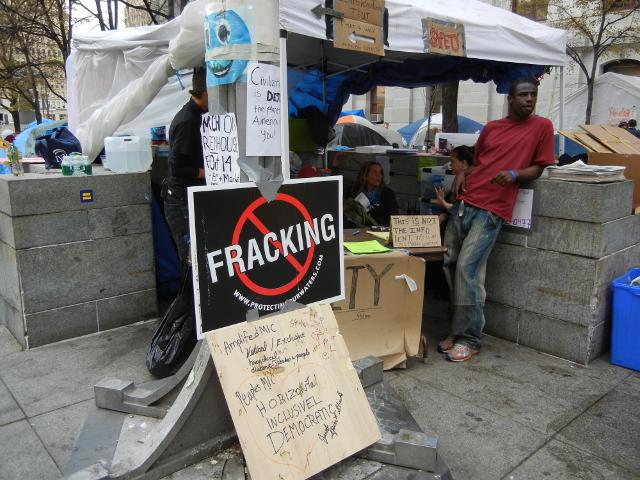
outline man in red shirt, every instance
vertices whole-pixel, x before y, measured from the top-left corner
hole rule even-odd
[[[444,258],[445,275],[450,286],[453,315],[450,335],[439,344],[439,351],[446,352],[450,361],[463,362],[479,352],[482,345],[482,332],[485,322],[483,311],[486,294],[484,287],[487,260],[503,223],[510,220],[520,183],[538,178],[546,166],[554,164],[553,126],[549,120],[533,114],[537,100],[538,82],[530,78],[520,78],[511,83],[508,98],[508,114],[506,118],[489,122],[483,129],[475,146],[474,165],[456,176],[452,189],[458,199],[451,210],[443,244],[448,248]]]

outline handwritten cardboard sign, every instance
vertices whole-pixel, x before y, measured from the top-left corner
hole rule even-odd
[[[280,115],[281,101],[280,84],[280,75],[279,68],[273,65],[256,62],[249,62],[247,74],[246,152],[247,156],[281,156],[280,131],[281,120]]]
[[[336,19],[334,25],[334,47],[339,48],[359,51],[381,56],[385,56],[382,32],[383,14],[385,5],[383,0],[372,0],[365,2],[357,0],[336,0],[334,8],[344,14],[344,18]]]
[[[356,372],[351,364],[346,346],[338,330],[337,322],[329,304],[312,306],[246,323],[237,324],[207,333],[206,337],[251,475],[254,480],[272,480],[276,479],[297,480],[305,479],[368,446],[380,439],[380,432]]]
[[[391,216],[391,235],[393,246],[402,248],[419,247],[437,247],[441,246],[441,240],[438,216],[434,215],[398,215],[396,216]]]
[[[422,18],[423,30],[423,39],[425,52],[453,56],[466,56],[464,25],[461,23],[456,23],[448,22],[431,18]]]
[[[240,182],[240,169],[238,163],[239,151],[236,119],[234,112],[220,115],[211,115],[206,113],[202,115],[201,132],[205,171],[206,185],[213,185],[232,183]]]
[[[524,189],[520,188],[518,193],[512,214],[512,221],[508,225],[527,229],[531,229],[532,223],[533,191],[533,189]]]

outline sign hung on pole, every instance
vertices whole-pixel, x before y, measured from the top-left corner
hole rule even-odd
[[[372,0],[365,2],[354,0],[335,0],[334,9],[343,14],[343,18],[336,18],[334,22],[334,47],[358,51],[381,56],[385,56],[383,30],[385,4],[383,0]]]
[[[206,113],[202,115],[201,132],[201,137],[205,170],[206,185],[216,185],[224,183],[236,183],[240,181],[240,168],[238,164],[239,153],[237,127],[235,113],[216,115]]]
[[[281,106],[280,77],[279,67],[264,63],[250,62],[247,69],[247,104],[246,127],[246,156],[281,156],[280,133],[280,110]]]
[[[432,18],[422,18],[423,32],[423,38],[425,53],[438,54],[453,56],[466,56],[464,24],[460,23],[456,23],[444,21]]]
[[[261,314],[278,312],[288,299],[305,305],[321,302],[332,302],[344,296],[342,225],[342,178],[338,176],[288,181],[282,184],[274,200],[268,203],[253,183],[219,185],[215,187],[194,187],[189,189],[189,205],[191,256],[193,265],[196,320],[199,338],[207,331],[244,321],[249,310],[257,310]]]
[[[251,476],[255,480],[303,480],[372,444],[380,438],[379,428],[355,370],[352,366],[347,349],[329,305],[316,305],[246,323],[242,323],[207,333],[206,336]]]

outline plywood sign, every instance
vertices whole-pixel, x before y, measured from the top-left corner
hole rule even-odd
[[[378,0],[370,0],[366,2],[359,0],[336,0],[334,7],[337,11],[343,13],[344,17],[335,20],[334,47],[364,52],[381,56],[385,55],[382,32],[383,24],[384,1]]]
[[[423,26],[423,39],[425,52],[453,56],[466,56],[465,47],[465,40],[464,25],[460,23],[455,23],[443,21],[432,18],[425,18],[422,20]]]
[[[294,480],[305,479],[370,445],[380,438],[380,432],[356,372],[352,366],[345,343],[338,331],[337,323],[330,306],[325,304],[313,306],[247,323],[241,323],[209,332],[206,336],[251,475],[254,480]]]
[[[438,216],[434,215],[395,215],[391,217],[391,237],[393,246],[402,248],[419,247],[437,247],[441,246],[441,240]]]

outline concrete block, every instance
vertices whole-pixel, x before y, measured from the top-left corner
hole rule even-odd
[[[13,228],[15,240],[12,246],[16,249],[22,249],[80,241],[88,239],[87,211],[76,210],[78,211],[60,212],[38,215],[33,215],[13,217]]]
[[[622,218],[601,224],[545,217],[536,217],[532,233],[526,245],[530,247],[567,253],[593,258],[600,258],[636,244],[640,238],[640,215],[630,215]]]
[[[395,443],[396,464],[404,467],[417,469],[431,472],[435,471],[437,459],[437,447],[438,441],[437,437],[429,436],[421,432],[410,431],[402,429],[398,432]]]
[[[485,322],[484,333],[511,341],[517,343],[518,339],[520,320],[520,309],[492,302],[486,302],[484,309]]]
[[[13,230],[12,217],[0,211],[0,242],[8,245],[14,247],[15,245],[14,234]]]
[[[99,330],[102,331],[157,317],[158,316],[157,299],[156,288],[105,299],[97,300],[96,304],[97,308],[97,319]]]
[[[140,205],[135,205],[97,209],[88,211],[88,220],[89,238],[96,239],[150,232],[152,228],[151,221],[151,209],[149,204],[142,204]]]
[[[353,362],[354,367],[362,384],[363,388],[367,388],[369,386],[382,381],[383,379],[383,360],[373,356],[369,356]]]
[[[112,378],[105,378],[94,385],[94,393],[96,406],[112,410],[119,410],[125,398],[125,393],[126,393],[134,388],[134,382],[129,380],[123,380]]]
[[[522,310],[521,315],[521,320],[519,336],[519,344],[585,365],[602,353],[605,347],[606,324],[602,323],[596,326],[585,326]]]
[[[26,333],[28,340],[28,348],[32,348],[79,336],[97,332],[98,330],[98,325],[96,317],[96,306],[95,302],[89,302],[25,315]]]
[[[521,246],[527,246],[527,241],[530,236],[530,232],[522,229],[507,226],[503,226],[501,230],[497,239],[497,243],[503,243]]]
[[[22,307],[20,287],[20,281],[18,271],[18,266],[16,252],[12,247],[0,241],[0,296],[7,302],[16,309],[20,311]]]
[[[29,173],[20,177],[6,176],[1,177],[13,177],[6,179],[0,179],[0,183],[6,181],[9,192],[8,206],[2,207],[4,212],[12,216],[18,216],[78,210],[87,210],[127,205],[144,204],[150,203],[151,199],[150,173],[135,173],[117,174],[96,166],[94,170],[94,175],[85,177],[65,177],[60,174],[45,175],[34,173]],[[93,201],[89,203],[81,203],[81,190],[93,190]]]
[[[26,346],[24,318],[21,311],[15,308],[2,297],[0,297],[0,325],[4,325],[11,333],[22,347],[22,348],[26,348]]]
[[[6,177],[9,177],[9,175],[0,175],[0,212],[10,215],[11,213],[11,206],[9,188],[9,184]]]
[[[69,305],[155,288],[153,246],[151,233],[140,234],[22,250],[18,251],[24,302],[24,313],[33,313]]]
[[[544,179],[539,179],[533,184],[535,189],[533,215],[539,216],[568,219],[594,223],[606,223],[629,215],[632,209],[633,187],[633,182],[629,181],[616,182],[603,184],[592,184]]]
[[[612,280],[622,275],[632,268],[636,267],[640,267],[640,243],[634,245],[599,259],[596,265],[596,271],[597,285],[600,287],[608,287]],[[638,236],[635,241],[640,242],[640,236]]]

